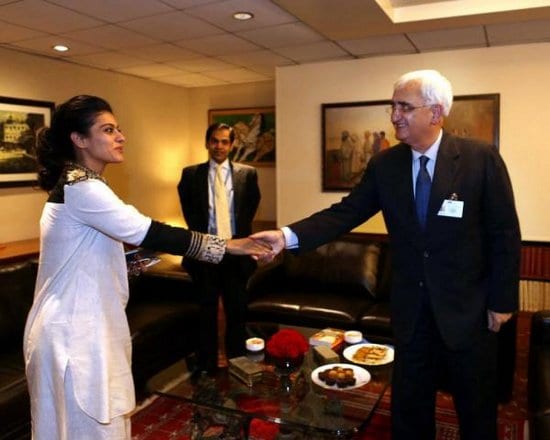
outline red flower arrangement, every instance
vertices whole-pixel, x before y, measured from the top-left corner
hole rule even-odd
[[[259,419],[252,419],[250,426],[250,439],[267,440],[275,440],[279,432],[279,427],[275,423],[271,422],[264,421]]]
[[[282,359],[292,359],[302,357],[309,350],[309,344],[305,337],[295,330],[291,329],[281,329],[270,338],[266,345],[266,352],[272,357]]]

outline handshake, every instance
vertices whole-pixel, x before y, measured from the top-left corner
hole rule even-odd
[[[263,231],[253,234],[246,238],[238,239],[231,239],[227,241],[226,253],[236,255],[250,255],[253,259],[263,263],[267,263],[273,260],[285,247],[285,239],[282,230],[269,230],[267,231]]]

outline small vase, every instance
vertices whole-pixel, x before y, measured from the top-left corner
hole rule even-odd
[[[291,358],[271,357],[272,362],[275,367],[275,372],[280,376],[288,376],[299,368],[302,364],[304,360],[304,356],[302,353],[301,355]]]

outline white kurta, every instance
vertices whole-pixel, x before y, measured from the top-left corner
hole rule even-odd
[[[131,340],[125,310],[128,298],[128,284],[126,263],[122,242],[138,245],[142,242],[151,224],[151,219],[141,214],[133,207],[123,203],[106,184],[99,180],[90,179],[64,186],[64,203],[46,203],[41,218],[41,253],[34,300],[27,322],[24,339],[24,350],[27,375],[31,399],[34,432],[40,432],[42,423],[45,429],[52,426],[52,411],[63,407],[63,390],[58,389],[64,382],[66,368],[70,366],[76,400],[83,411],[101,423],[108,423],[112,418],[128,413],[135,405],[134,389],[131,371]]]

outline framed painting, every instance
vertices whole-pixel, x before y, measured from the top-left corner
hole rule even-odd
[[[322,185],[323,191],[343,191],[351,189],[359,182],[369,160],[374,154],[395,144],[397,140],[393,137],[394,130],[388,112],[390,100],[344,103],[322,104],[322,164],[323,168]]]
[[[246,163],[255,166],[274,166],[275,162],[276,152],[275,107],[260,107],[256,108],[226,109],[213,109],[208,111],[208,118],[209,124],[218,122],[225,123],[233,127],[235,134],[235,141],[229,155],[230,160],[237,162]]]
[[[326,192],[331,191],[348,191],[358,183],[371,157],[378,152],[400,142],[394,136],[394,129],[390,119],[390,100],[376,101],[322,104],[322,190]],[[460,136],[480,139],[499,147],[499,94],[476,95],[456,96],[449,117],[445,118],[444,129],[448,132]]]
[[[4,97],[0,97],[0,187],[30,186],[35,184],[37,180],[36,141],[37,132],[41,128],[49,125],[55,105],[53,102]]]
[[[479,139],[491,144],[499,148],[499,130],[500,108],[500,94],[481,94],[479,95],[467,95],[454,97],[453,103],[450,114],[444,121],[444,129],[448,132],[458,136]]]

